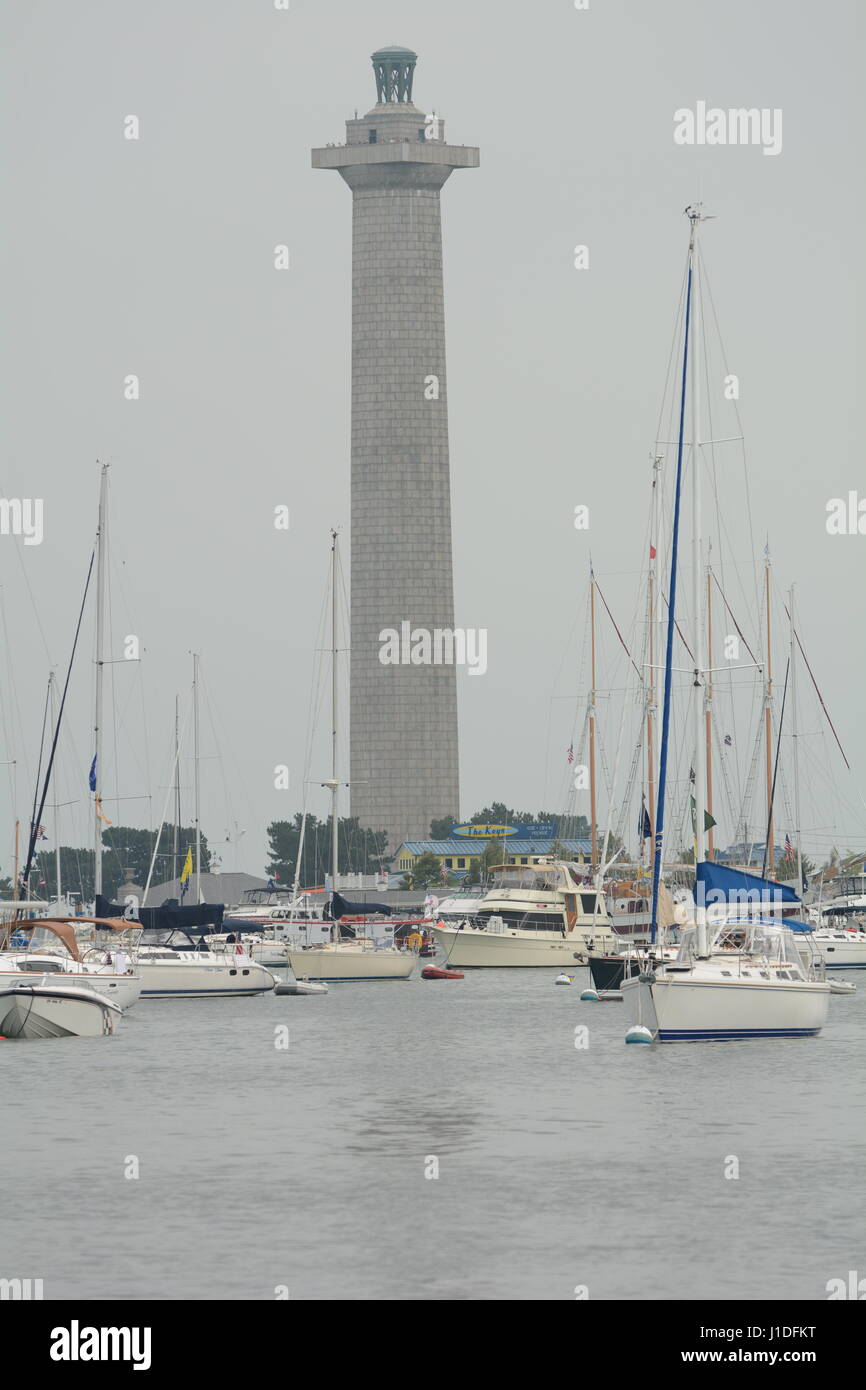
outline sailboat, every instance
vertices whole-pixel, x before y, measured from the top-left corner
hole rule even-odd
[[[332,921],[330,942],[301,948],[289,943],[288,960],[296,980],[327,981],[406,979],[413,973],[417,954],[412,948],[403,950],[368,938],[343,939],[338,921]],[[338,721],[337,644],[338,538],[335,529],[331,534],[330,586],[331,590],[331,726],[331,777],[320,784],[331,792],[331,808],[332,902],[338,886]]]
[[[700,203],[686,209],[690,229],[688,253],[674,507],[657,814],[654,841],[651,941],[657,940],[670,727],[673,640],[675,626],[687,391],[691,387],[691,450],[693,585],[694,724],[696,877],[694,923],[684,929],[676,961],[645,961],[639,973],[623,979],[622,993],[630,1021],[626,1042],[680,1042],[816,1035],[826,1020],[831,989],[820,966],[812,964],[798,942],[789,918],[759,911],[738,912],[720,866],[705,859],[705,724],[707,672],[705,668],[701,594],[703,579],[701,509],[700,343],[701,339],[698,273],[698,233],[704,214]],[[782,886],[762,877],[758,881],[759,904],[777,899]],[[715,930],[711,931],[707,915],[708,902],[723,906]]]

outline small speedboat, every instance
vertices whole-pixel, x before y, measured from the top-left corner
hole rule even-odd
[[[52,1037],[94,1037],[114,1034],[122,1010],[96,991],[64,983],[56,983],[45,977],[0,990],[0,1036],[5,1038],[38,1039]]]
[[[425,966],[421,972],[421,978],[437,980],[446,979],[463,979],[464,976],[462,972],[434,966]]]

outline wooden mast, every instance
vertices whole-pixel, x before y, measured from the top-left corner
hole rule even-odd
[[[705,699],[706,777],[706,808],[711,821],[713,818],[713,770],[712,747],[712,718],[711,705],[713,692],[712,677],[712,612],[711,589],[711,569],[708,563],[706,580],[707,590],[706,594],[707,612],[707,657]],[[707,860],[714,860],[714,827],[711,823],[707,832]]]
[[[595,609],[595,583],[594,572],[591,567],[591,687],[589,711],[590,781],[591,825],[591,862],[594,867],[598,865],[597,809],[596,760],[596,632]]]
[[[764,711],[766,766],[766,800],[767,804],[768,838],[766,858],[769,872],[772,877],[775,869],[773,808],[772,804],[773,764],[772,721],[771,713],[772,697],[772,661],[771,628],[770,575],[769,545],[765,552],[766,651],[765,707]]]

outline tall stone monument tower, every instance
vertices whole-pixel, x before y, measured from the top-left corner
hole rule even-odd
[[[312,150],[313,167],[338,171],[353,193],[352,311],[350,808],[363,827],[388,830],[391,851],[405,838],[428,838],[431,817],[459,813],[456,672],[454,664],[383,664],[381,633],[454,628],[440,191],[453,169],[478,167],[478,149],[446,144],[443,122],[427,116],[411,102],[416,53],[391,46],[372,54],[378,102],[366,115],[346,122],[346,145]]]

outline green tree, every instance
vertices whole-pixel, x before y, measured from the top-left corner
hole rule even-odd
[[[441,865],[438,858],[433,853],[422,853],[415,861],[410,871],[405,877],[404,881],[408,887],[414,890],[421,890],[443,881]]]
[[[132,881],[140,887],[146,884],[157,836],[155,831],[133,827],[114,826],[105,828],[103,835],[102,870],[104,897],[116,901],[127,879],[125,870],[132,870]],[[66,893],[79,893],[83,901],[92,901],[94,894],[94,854],[92,848],[60,846],[61,889]],[[195,827],[180,827],[177,861],[173,852],[174,825],[165,825],[163,829],[151,881],[157,885],[179,876],[189,847],[195,856]],[[50,898],[57,893],[55,850],[40,841],[30,871],[29,890],[39,898]],[[201,871],[210,873],[212,857],[206,836],[201,835]]]
[[[338,869],[340,873],[373,873],[384,871],[391,862],[387,851],[387,830],[363,830],[355,816],[339,819],[338,832]],[[269,850],[267,873],[286,887],[292,887],[299,853],[302,818],[300,811],[291,821],[275,821],[268,826]],[[315,816],[307,815],[302,863],[299,881],[302,886],[309,887],[322,883],[331,870],[331,819],[319,821]]]
[[[132,869],[132,881],[141,886],[146,883],[157,839],[157,831],[121,826],[111,826],[103,831],[103,880],[107,897],[114,897],[125,882],[124,870]],[[177,857],[174,851],[174,824],[166,824],[162,827],[152,878],[155,885],[179,878],[189,848],[195,861],[195,826],[179,827]],[[206,835],[200,834],[200,860],[202,873],[212,872],[213,856]]]
[[[489,839],[484,844],[484,848],[481,854],[473,857],[469,870],[464,881],[468,884],[477,884],[486,880],[489,876],[491,868],[504,863],[505,853],[502,839]]]
[[[457,823],[456,817],[449,816],[445,816],[440,818],[434,818],[430,824],[430,838],[436,840],[450,839],[451,827]]]

